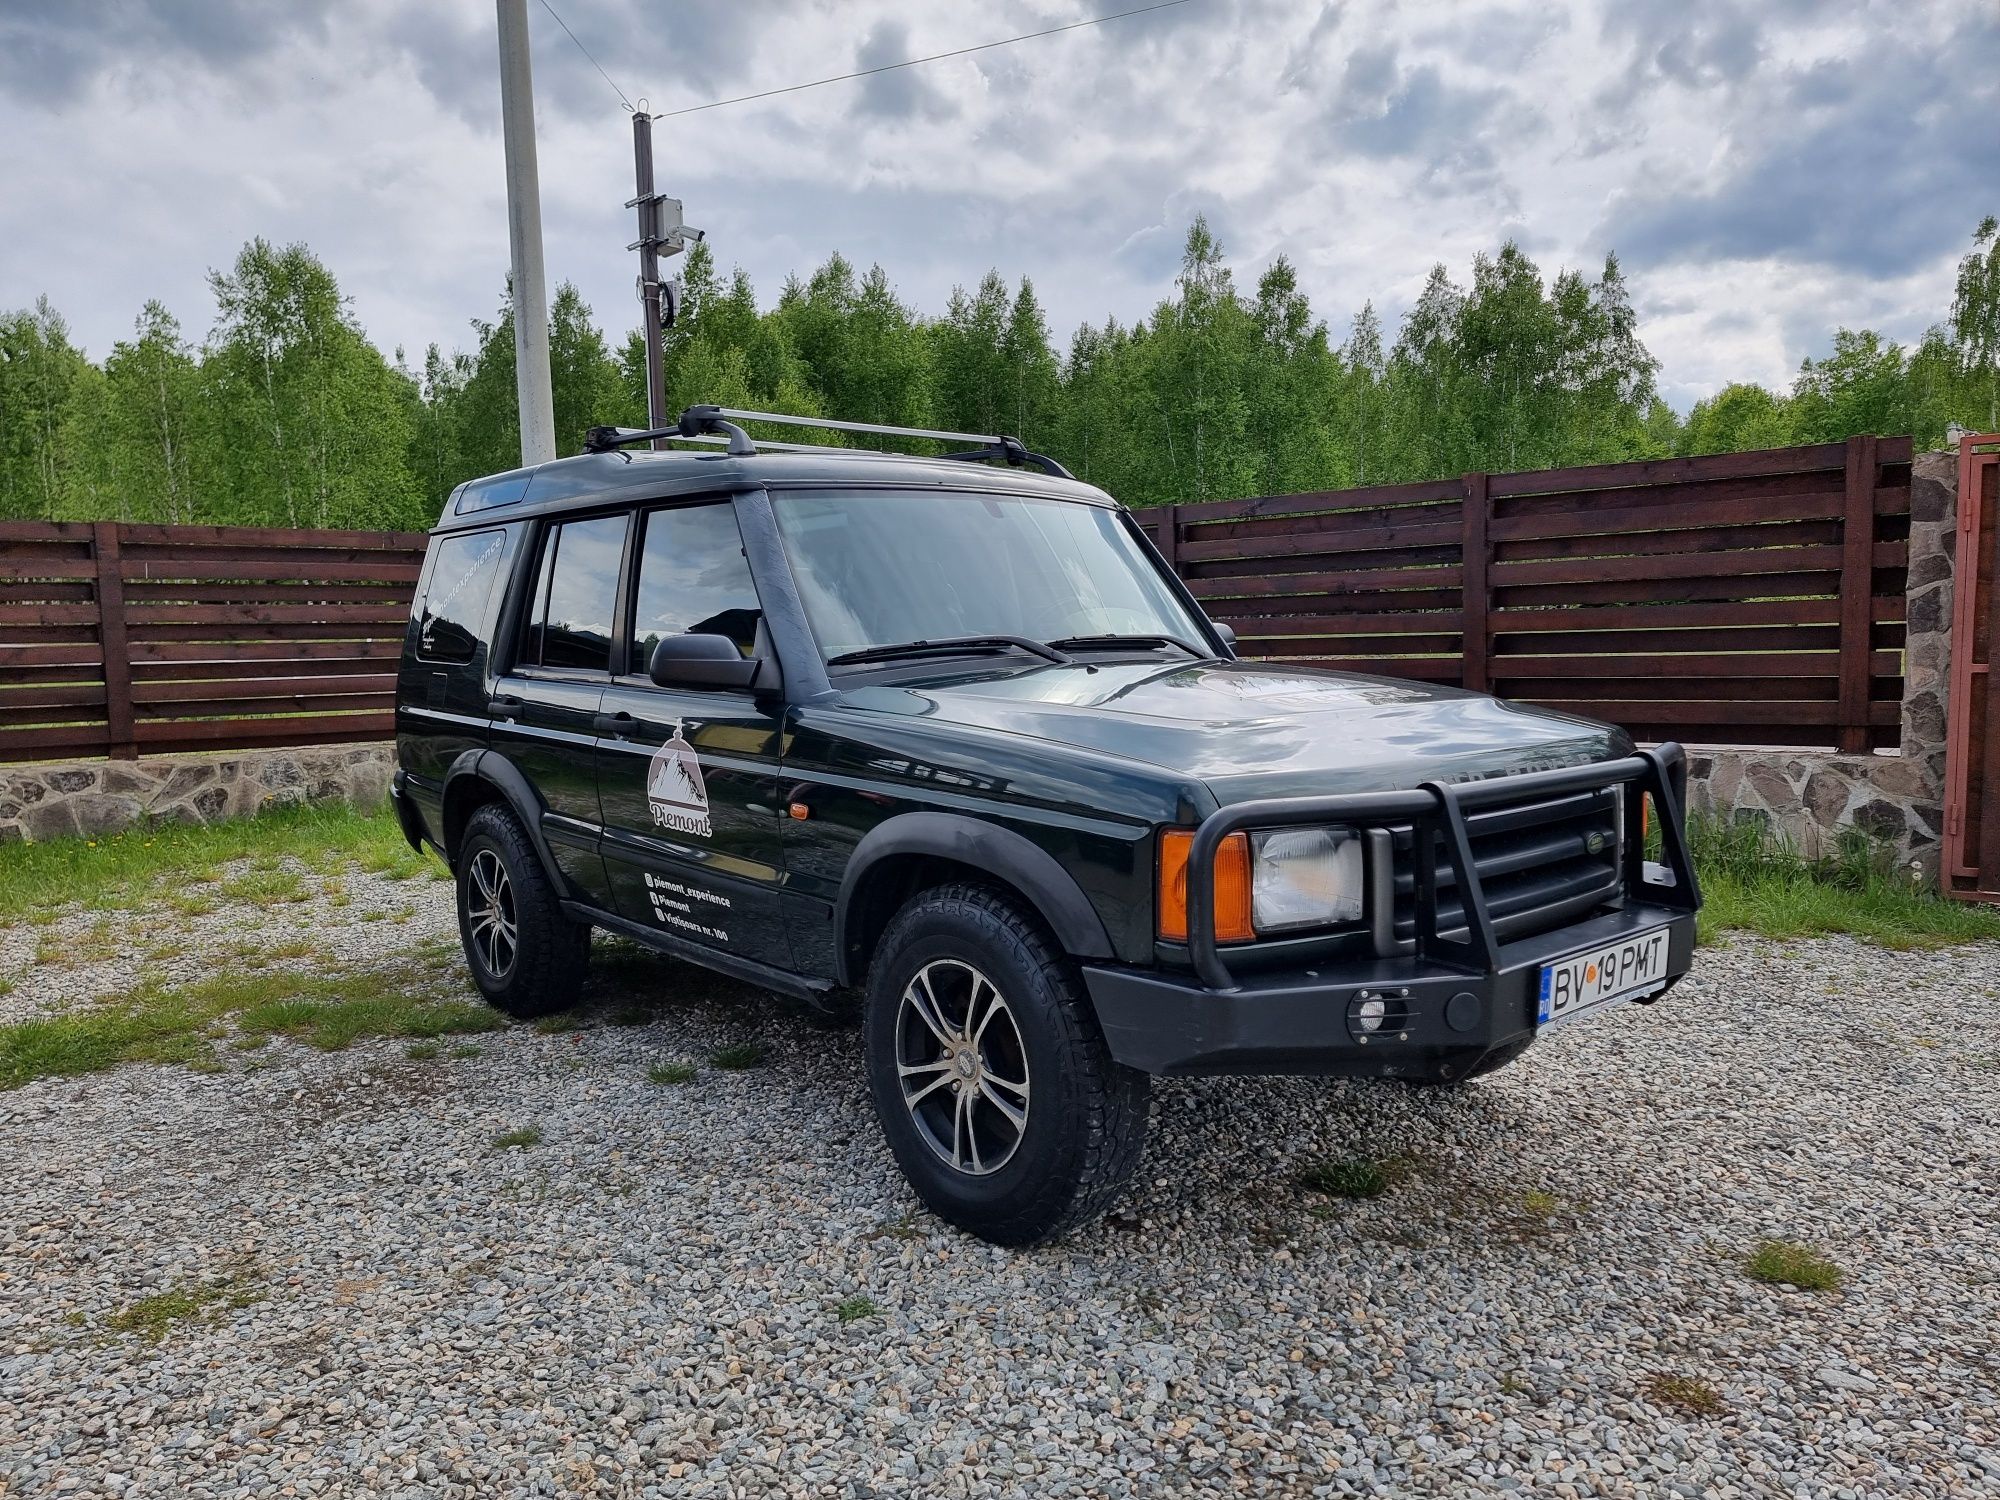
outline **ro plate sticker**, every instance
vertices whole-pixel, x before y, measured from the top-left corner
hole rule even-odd
[[[682,726],[676,725],[674,733],[653,755],[647,772],[647,792],[651,815],[657,827],[707,839],[711,834],[709,803],[702,769],[694,748],[682,737]]]

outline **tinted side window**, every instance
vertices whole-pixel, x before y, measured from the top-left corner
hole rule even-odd
[[[627,520],[621,515],[566,523],[552,529],[547,535],[523,660],[524,664],[603,671],[609,671],[612,627]]]
[[[435,543],[435,558],[419,619],[418,654],[425,659],[449,662],[471,661],[487,617],[487,607],[506,552],[506,533],[497,530],[445,537]]]
[[[746,657],[752,653],[761,613],[732,506],[727,501],[650,512],[646,515],[636,597],[633,671],[645,672],[658,641],[666,635],[686,633],[717,634],[729,637]]]

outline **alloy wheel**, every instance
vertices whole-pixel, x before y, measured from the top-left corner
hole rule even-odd
[[[511,969],[518,951],[518,926],[512,885],[501,857],[491,848],[476,851],[469,870],[468,912],[469,940],[489,973],[496,979],[504,978]]]
[[[1029,1080],[1022,1035],[1004,996],[982,973],[958,959],[939,959],[922,967],[903,991],[896,1023],[896,1063],[904,1102],[921,1135],[935,1154],[955,1170],[973,1176],[989,1175],[1007,1164],[1021,1144],[1029,1110]]]

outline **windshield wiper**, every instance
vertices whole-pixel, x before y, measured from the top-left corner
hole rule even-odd
[[[1067,650],[1086,650],[1104,648],[1147,647],[1173,646],[1197,659],[1205,659],[1209,655],[1176,636],[1157,633],[1140,633],[1130,634],[1108,633],[1063,638],[1050,642],[1053,646]]]
[[[920,640],[872,647],[841,653],[827,659],[827,665],[832,666],[891,660],[916,656],[986,650],[1019,649],[1057,664],[1067,664],[1072,659],[1053,646],[1024,636],[1004,634],[983,634]]]

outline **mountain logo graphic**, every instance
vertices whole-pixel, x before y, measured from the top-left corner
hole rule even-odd
[[[711,835],[708,795],[699,759],[677,724],[674,733],[653,755],[647,772],[647,794],[653,821],[657,827],[705,838]]]

